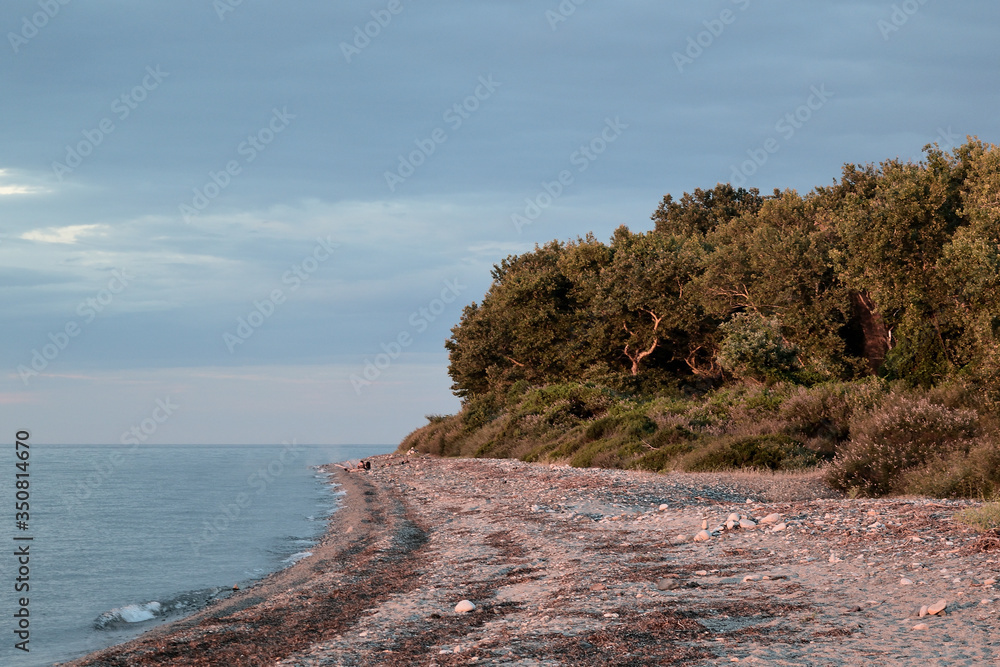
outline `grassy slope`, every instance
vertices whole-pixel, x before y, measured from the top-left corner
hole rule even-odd
[[[790,384],[745,384],[721,388],[699,397],[675,396],[640,397],[621,394],[600,386],[571,383],[534,387],[519,383],[505,397],[483,396],[467,401],[458,415],[428,417],[430,423],[408,435],[399,448],[444,456],[516,458],[527,461],[566,462],[579,467],[591,466],[658,471],[671,470],[701,471],[750,468],[778,470],[799,470],[824,465],[828,483],[852,494],[918,493],[941,496],[990,497],[1000,491],[1000,446],[994,419],[960,389],[948,388],[917,392],[872,379],[853,383],[828,383],[807,387]]]

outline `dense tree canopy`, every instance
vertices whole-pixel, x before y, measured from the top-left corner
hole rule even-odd
[[[606,245],[590,235],[568,242],[553,241],[524,254],[506,258],[494,269],[492,286],[480,302],[467,306],[447,345],[455,393],[464,398],[506,390],[520,379],[531,384],[588,380],[616,388],[718,384],[739,376],[765,380],[771,376],[806,383],[876,374],[928,387],[950,378],[977,385],[991,393],[1000,388],[1000,353],[996,347],[1000,316],[1000,148],[972,139],[949,153],[930,146],[920,164],[889,160],[877,165],[845,165],[840,180],[802,196],[790,190],[766,196],[726,184],[684,195],[678,202],[666,195],[652,217],[655,228],[639,234],[621,226]]]

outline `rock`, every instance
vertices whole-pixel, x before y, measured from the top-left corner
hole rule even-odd
[[[679,545],[687,543],[691,538],[687,535],[678,535],[673,538],[671,538],[670,543],[673,545]]]
[[[457,604],[455,608],[455,612],[460,613],[465,613],[473,611],[476,609],[476,605],[468,600],[462,600]]]
[[[759,575],[747,575],[743,577],[742,582],[745,583],[753,581],[758,581],[762,579],[763,578]]]
[[[928,606],[927,613],[931,615],[937,615],[943,612],[946,608],[948,603],[945,599],[941,599],[933,604]]]
[[[755,528],[757,525],[757,523],[750,519],[744,518],[739,521],[739,527],[745,529]]]
[[[602,591],[607,589],[607,586],[602,583],[594,583],[590,588],[590,590],[595,592]]]
[[[725,525],[726,529],[728,530],[732,530],[738,527],[739,527],[739,523],[736,522],[732,520],[728,520]]]
[[[727,521],[737,522],[741,521],[742,516],[736,513],[732,513],[728,516]]]
[[[660,578],[656,583],[656,589],[663,591],[668,590],[672,590],[680,587],[680,583],[678,579],[668,578]]]
[[[698,533],[693,538],[695,542],[700,542],[709,540],[712,536],[708,531],[703,529]]]
[[[693,573],[697,576],[706,576],[708,575],[708,571],[702,570],[700,570]]]
[[[658,508],[659,511],[665,511],[669,509],[669,506],[666,504],[660,504]]]
[[[904,577],[900,579],[900,585],[912,585],[913,581],[907,578]]]
[[[759,524],[770,525],[780,523],[782,518],[782,514],[778,513],[772,513],[759,520]]]
[[[702,521],[702,530],[707,530],[708,526],[708,522],[707,519]]]
[[[831,553],[828,559],[830,563],[837,563],[842,561],[843,560],[835,555],[835,554]]]
[[[787,526],[786,522],[782,522],[775,525],[771,528],[773,532],[780,532],[785,530]]]
[[[926,605],[922,605],[917,615],[921,618],[927,615],[928,611],[928,606]]]
[[[986,586],[991,586],[995,584],[996,584],[996,579],[992,578],[984,580],[983,585]]]
[[[920,623],[913,626],[912,629],[918,631],[926,630],[930,627],[925,623]]]
[[[846,609],[844,613],[849,614],[858,612],[862,611],[862,607],[860,606],[855,605]]]

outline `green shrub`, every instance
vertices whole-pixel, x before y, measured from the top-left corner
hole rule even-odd
[[[695,471],[713,471],[731,469],[747,469],[794,470],[811,466],[817,463],[815,455],[807,450],[799,443],[785,435],[777,434],[771,434],[734,439],[730,441],[722,440],[718,446],[709,449],[690,460],[686,470]]]
[[[462,422],[466,430],[472,431],[481,428],[495,419],[501,414],[502,406],[491,393],[470,398],[463,405],[461,413]]]
[[[1000,530],[1000,502],[991,502],[977,508],[971,508],[964,510],[956,515],[956,519],[960,522],[978,529],[982,531],[995,531]]]
[[[781,334],[779,321],[773,319],[768,320],[755,313],[739,313],[717,328],[723,337],[719,350],[718,360],[721,366],[735,376],[764,381],[792,379],[801,368],[798,358],[800,351],[797,346],[786,341]]]
[[[695,444],[691,442],[678,442],[661,447],[654,451],[649,451],[641,456],[634,462],[633,467],[642,470],[657,472],[667,469],[673,461],[695,449]]]
[[[970,440],[976,433],[979,415],[973,410],[953,410],[941,405],[934,404],[925,398],[911,398],[897,394],[880,407],[851,421],[851,441],[841,449],[828,472],[827,481],[837,489],[871,497],[902,492],[900,479],[906,471],[926,464],[959,449],[968,449]]]
[[[989,440],[984,442],[976,442],[968,452],[961,449],[952,452],[944,457],[935,459],[924,465],[907,471],[902,475],[900,486],[902,494],[923,495],[942,498],[972,498],[985,499],[1000,495],[1000,446],[994,441]]]

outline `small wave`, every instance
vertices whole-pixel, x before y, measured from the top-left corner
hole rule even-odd
[[[305,551],[303,552],[296,553],[281,561],[285,563],[291,565],[303,559],[313,555],[313,553],[309,551]]]
[[[204,606],[211,600],[228,596],[232,591],[226,588],[216,587],[212,588],[188,591],[162,601],[152,601],[139,604],[133,604],[110,610],[101,614],[94,622],[95,629],[102,630],[112,630],[134,624],[179,614],[185,615],[191,613]]]
[[[106,629],[123,625],[142,622],[151,620],[163,614],[163,607],[159,601],[153,601],[142,604],[135,604],[113,609],[102,614],[95,620],[94,626],[98,629]]]

